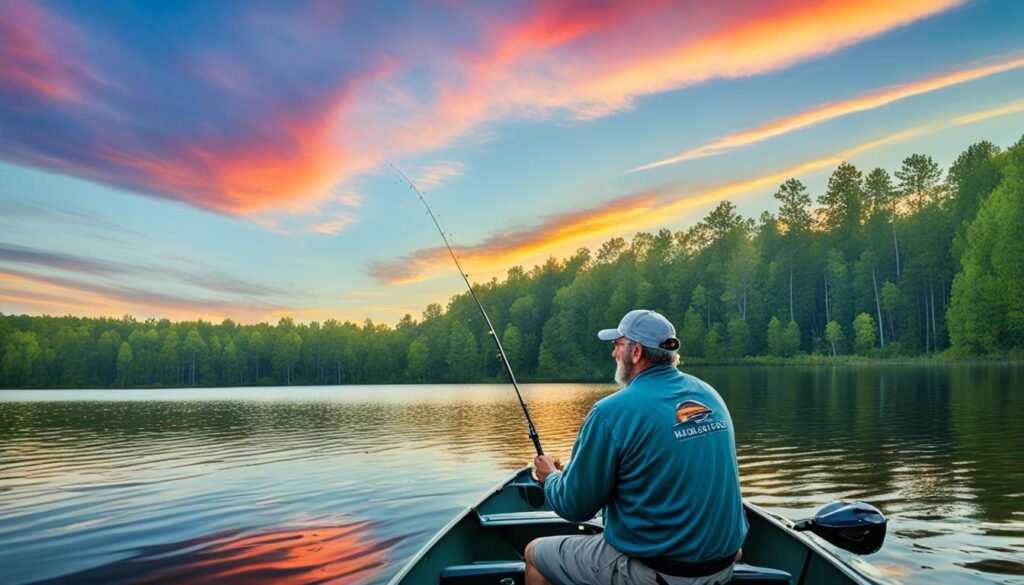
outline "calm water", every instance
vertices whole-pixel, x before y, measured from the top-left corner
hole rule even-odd
[[[0,391],[0,582],[118,582],[383,583],[451,517],[533,456],[520,411],[509,385],[103,391]],[[786,517],[801,518],[832,499],[855,498],[873,502],[891,518],[886,547],[866,560],[896,580],[908,583],[1024,583],[1024,366],[904,366],[842,368],[701,368],[692,370],[719,388],[730,407],[736,427],[744,497]],[[579,424],[592,403],[612,390],[611,385],[534,385],[523,388],[547,452],[567,456]]]

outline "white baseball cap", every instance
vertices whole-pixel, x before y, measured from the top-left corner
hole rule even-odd
[[[637,342],[645,347],[670,351],[675,351],[679,349],[680,345],[675,329],[671,322],[661,314],[651,310],[633,310],[626,314],[621,320],[617,328],[600,330],[597,337],[604,341],[613,341],[621,337]]]

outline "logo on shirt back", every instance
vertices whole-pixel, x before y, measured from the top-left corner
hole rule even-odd
[[[727,429],[726,422],[714,420],[714,411],[704,404],[693,400],[688,400],[676,405],[676,418],[677,422],[672,428],[676,439],[683,440]]]

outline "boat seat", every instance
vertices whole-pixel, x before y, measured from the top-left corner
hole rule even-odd
[[[789,585],[792,583],[792,576],[788,572],[771,568],[755,566],[742,563],[736,563],[734,567],[732,579],[729,584]]]
[[[492,561],[447,567],[441,572],[440,585],[523,585],[525,581],[525,563],[521,561]],[[789,572],[737,562],[734,568],[732,580],[728,583],[739,585],[747,584],[762,585],[792,585],[792,578]],[[504,582],[503,579],[512,579]]]
[[[528,511],[528,512],[477,514],[481,525],[485,527],[526,525],[535,524],[557,524],[580,525],[600,528],[601,524],[592,520],[581,522],[571,522],[560,517],[554,511]]]
[[[488,562],[477,562],[472,564],[446,567],[441,573],[440,578],[440,585],[525,585],[525,561],[490,561]]]
[[[478,514],[478,518],[483,526],[494,526],[517,525],[539,523],[565,523],[566,521],[558,516],[554,511],[529,511],[527,512],[499,513],[485,514]]]

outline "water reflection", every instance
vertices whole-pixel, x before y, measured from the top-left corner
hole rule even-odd
[[[102,582],[195,581],[192,576],[161,564],[166,557],[193,568],[192,575],[245,571],[244,582],[274,574],[274,582],[305,582],[326,566],[351,583],[383,582],[455,513],[533,455],[521,411],[509,386],[484,385],[456,387],[437,386],[58,392],[0,392],[0,582],[18,583],[80,575]],[[861,498],[880,506],[891,518],[889,542],[869,561],[907,582],[982,582],[1024,573],[1024,426],[1021,422],[1024,368],[1017,366],[905,366],[842,368],[702,368],[694,371],[723,392],[736,424],[744,497],[793,518],[810,514],[819,506],[837,498]],[[580,422],[593,403],[614,389],[609,385],[526,385],[523,390],[547,452],[567,457]],[[347,564],[344,550],[361,551],[368,564]]]
[[[228,583],[271,584],[284,582],[298,584],[329,582],[343,584],[360,582],[368,573],[378,572],[385,562],[384,553],[393,543],[373,541],[368,535],[372,530],[372,524],[361,522],[347,525],[314,527],[246,535],[232,531],[175,543],[148,547],[132,557],[106,565],[45,581],[49,583],[134,583],[141,584],[179,582],[198,583]]]
[[[890,538],[881,552],[868,558],[876,565],[906,582],[986,582],[1024,573],[1024,456],[1024,429],[1021,425],[1022,367],[961,366],[908,366],[883,368],[799,368],[748,370],[717,368],[699,373],[722,389],[736,421],[744,495],[751,500],[779,510],[791,517],[808,514],[830,499],[863,499],[880,506],[890,517]]]

